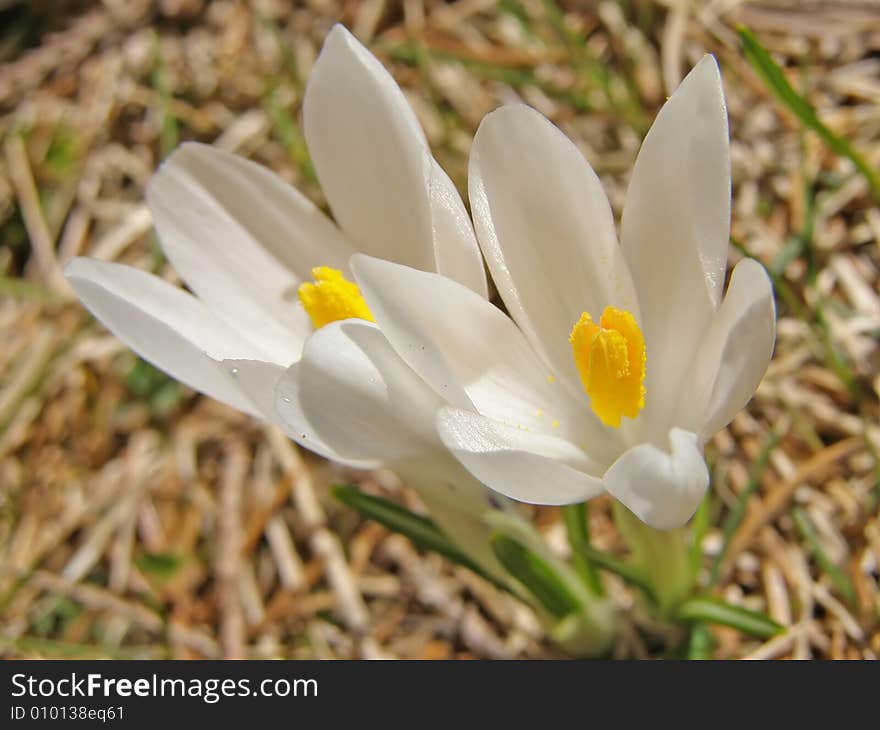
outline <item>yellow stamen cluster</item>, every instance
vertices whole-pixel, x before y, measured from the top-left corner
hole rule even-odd
[[[341,271],[323,266],[312,269],[314,283],[308,282],[301,284],[298,290],[298,297],[316,329],[335,321],[352,318],[375,321],[357,285],[345,278]]]
[[[589,396],[591,407],[603,424],[616,428],[620,426],[622,415],[634,419],[645,404],[645,387],[646,353],[643,335],[632,313],[609,306],[602,313],[599,324],[595,324],[589,314],[584,312],[572,330],[570,336],[574,357],[584,389]]]

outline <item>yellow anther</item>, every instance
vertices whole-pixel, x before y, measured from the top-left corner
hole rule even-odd
[[[315,283],[307,282],[300,285],[298,291],[298,297],[316,329],[335,321],[352,318],[375,321],[357,285],[345,278],[341,271],[327,267],[316,267],[311,271]]]
[[[594,412],[605,425],[619,427],[623,415],[634,419],[644,406],[646,355],[643,335],[632,314],[609,306],[602,313],[599,325],[595,324],[589,314],[585,312],[574,326],[570,335],[574,357],[584,389],[590,397],[590,403]]]

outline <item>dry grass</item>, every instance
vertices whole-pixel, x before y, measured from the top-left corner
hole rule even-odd
[[[706,50],[717,54],[724,72],[734,141],[734,241],[776,274],[780,317],[776,356],[755,400],[710,445],[713,526],[703,541],[706,582],[716,561],[716,590],[728,600],[766,611],[788,629],[764,645],[728,630],[713,630],[716,657],[875,658],[880,651],[880,532],[878,466],[880,208],[850,164],[834,156],[773,100],[740,55],[735,26],[746,22],[784,65],[832,129],[849,139],[876,167],[880,162],[880,5],[876,1],[780,2],[572,2],[459,0],[315,0],[305,3],[178,0],[14,4],[4,12],[0,38],[0,471],[0,655],[11,657],[553,657],[531,612],[472,575],[355,516],[330,501],[327,485],[343,480],[414,504],[412,495],[389,474],[350,473],[300,452],[276,432],[182,388],[134,357],[81,309],[58,274],[64,261],[79,253],[122,261],[175,278],[152,237],[142,188],[158,161],[181,139],[199,138],[257,159],[320,201],[297,124],[303,83],[328,26],[341,19],[375,50],[408,93],[441,163],[461,185],[471,137],[482,115],[501,102],[522,98],[561,125],[598,169],[617,212],[640,138],[669,89]],[[656,656],[659,649],[634,609],[615,656]],[[604,503],[591,512],[597,545],[621,550]],[[565,544],[556,510],[535,514],[553,544]],[[626,609],[633,598],[617,585],[614,594]]]

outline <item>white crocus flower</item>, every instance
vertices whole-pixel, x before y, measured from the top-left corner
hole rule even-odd
[[[85,258],[72,260],[65,274],[84,304],[106,327],[141,356],[180,381],[232,407],[281,426],[296,442],[339,463],[366,468],[391,465],[417,490],[436,521],[472,559],[499,574],[487,541],[491,529],[481,518],[493,505],[505,507],[459,465],[438,439],[433,427],[438,403],[424,385],[400,386],[409,409],[406,425],[397,423],[397,414],[378,407],[373,397],[378,373],[392,374],[398,384],[417,380],[380,335],[355,284],[347,279],[350,255],[358,251],[449,276],[482,298],[487,295],[486,277],[470,218],[451,180],[433,158],[423,132],[399,87],[378,61],[341,25],[330,32],[308,81],[303,107],[305,138],[316,172],[335,218],[335,224],[301,194],[265,168],[237,156],[201,144],[185,144],[164,163],[148,185],[147,198],[161,246],[192,294],[137,268]],[[274,396],[280,377],[304,354],[307,395],[319,408],[361,426],[365,439],[352,451],[344,433],[329,433],[325,440],[301,418],[277,415]],[[340,372],[362,388],[337,388],[335,378]],[[414,440],[394,444],[401,432],[416,436]],[[419,439],[429,431],[432,441],[426,450]]]
[[[652,528],[680,527],[691,517],[710,481],[702,453],[703,444],[749,400],[765,371],[775,340],[775,312],[771,285],[762,266],[748,258],[737,264],[722,302],[728,245],[730,208],[729,137],[721,81],[715,60],[706,56],[686,78],[660,112],[639,153],[626,198],[619,245],[611,211],[597,176],[575,147],[556,127],[527,106],[505,106],[483,120],[473,144],[469,183],[472,212],[482,250],[512,320],[482,298],[447,278],[356,254],[352,263],[355,277],[380,328],[399,355],[449,404],[438,415],[439,435],[466,468],[484,484],[519,501],[546,504],[575,503],[608,491]]]
[[[85,258],[74,259],[66,268],[66,276],[84,304],[106,327],[141,356],[185,384],[239,410],[275,422],[274,387],[281,373],[299,358],[306,340],[316,326],[348,316],[369,316],[355,285],[347,280],[349,258],[357,251],[447,275],[485,297],[487,281],[470,220],[454,185],[432,157],[425,136],[399,87],[378,61],[341,25],[330,32],[308,81],[303,107],[306,143],[336,224],[294,188],[260,165],[209,146],[187,143],[169,157],[149,183],[146,197],[163,251],[192,293],[133,267]],[[334,451],[329,445],[311,442],[310,447],[332,458]]]

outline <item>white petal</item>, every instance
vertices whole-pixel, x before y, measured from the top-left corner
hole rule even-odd
[[[287,435],[298,444],[325,458],[354,468],[373,469],[382,465],[375,459],[363,459],[351,458],[337,451],[319,436],[315,428],[305,415],[301,398],[300,361],[288,367],[275,384],[274,410],[278,418],[278,424]]]
[[[446,407],[439,412],[437,422],[438,430],[445,445],[468,471],[488,487],[519,501],[536,504],[554,505],[580,502],[601,494],[603,490],[602,480],[588,474],[583,470],[596,468],[582,451],[568,441],[543,434],[533,433],[507,426],[469,411]]]
[[[484,298],[488,298],[488,288],[484,266],[471,221],[460,195],[449,177],[433,158],[428,183],[430,196],[431,228],[433,233],[435,266],[436,271],[464,285]]]
[[[447,278],[358,254],[353,257],[351,267],[372,312],[383,332],[403,359],[444,399],[461,408],[475,407],[478,412],[514,426],[548,433],[580,443],[588,443],[591,455],[600,460],[616,457],[615,441],[593,416],[584,397],[570,390],[563,381],[556,381],[528,344],[514,323],[496,307],[466,288]]]
[[[246,340],[222,322],[200,301],[157,277],[124,265],[84,258],[75,258],[65,267],[65,276],[83,303],[102,324],[139,355],[183,383],[239,410],[259,416],[258,411],[223,369],[219,361],[228,358],[261,358],[265,356],[258,346]]]
[[[698,431],[704,441],[726,425],[753,395],[771,359],[775,338],[775,305],[771,282],[763,266],[753,259],[744,259],[735,266],[727,293],[699,349],[691,377],[688,397],[683,399],[681,405],[682,412],[695,414],[690,420],[690,427]]]
[[[228,374],[232,377],[242,392],[247,395],[266,421],[279,424],[280,420],[275,407],[275,395],[276,387],[281,378],[286,372],[286,368],[277,364],[259,360],[245,359],[226,359],[221,363]]]
[[[292,430],[301,425],[301,418],[312,427],[312,437],[325,444],[344,460],[388,462],[410,458],[427,451],[435,451],[440,445],[434,426],[434,415],[441,401],[397,355],[376,326],[361,320],[347,320],[326,325],[308,339],[297,369],[298,382],[291,383],[287,377],[280,383],[276,408]]]
[[[657,529],[671,529],[684,525],[694,513],[709,485],[709,476],[696,433],[674,428],[669,433],[670,452],[651,444],[641,444],[624,453],[608,470],[603,477],[605,488],[645,523]]]
[[[423,270],[442,270],[485,296],[485,277],[472,230],[457,191],[434,161],[421,128],[399,87],[377,59],[339,24],[330,32],[309,79],[303,105],[305,138],[320,181],[337,222],[361,251]]]
[[[470,200],[479,240],[493,278],[511,315],[534,346],[558,372],[566,373],[573,383],[579,383],[568,338],[572,328],[585,310],[597,319],[608,304],[631,311],[638,318],[637,303],[629,273],[616,237],[612,212],[598,177],[573,143],[556,127],[533,109],[520,105],[506,106],[486,116],[476,134],[470,159],[469,180]]]
[[[287,368],[271,363],[255,360],[230,359],[222,361],[223,366],[243,392],[247,395],[257,408],[263,419],[280,427],[293,441],[325,458],[358,468],[376,468],[379,462],[344,458],[316,436],[314,429],[303,414],[299,397],[297,363]],[[277,405],[280,401],[285,406],[283,419]]]
[[[662,437],[669,426],[670,414],[698,343],[717,306],[723,284],[729,233],[730,211],[730,169],[727,115],[717,63],[707,55],[689,74],[661,110],[643,144],[632,175],[622,219],[621,240],[638,294],[647,349],[646,406],[641,417],[653,438]]]
[[[171,155],[152,178],[146,195],[164,252],[190,288],[221,317],[240,331],[260,340],[278,362],[288,364],[299,356],[303,340],[311,330],[307,315],[296,302],[296,288],[313,266],[323,264],[343,269],[353,249],[339,231],[309,201],[268,170],[240,157],[203,145],[187,143]]]

